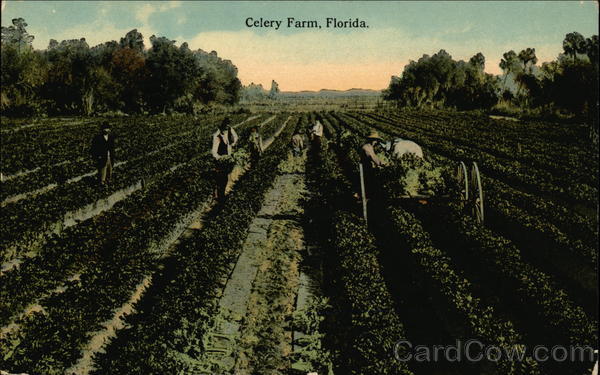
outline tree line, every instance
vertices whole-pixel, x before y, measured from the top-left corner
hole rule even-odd
[[[423,55],[418,61],[411,61],[405,67],[401,77],[393,76],[388,87],[384,92],[384,98],[396,102],[399,106],[439,108],[453,108],[461,110],[476,109],[489,109],[499,104],[509,105],[514,107],[547,111],[555,110],[577,115],[591,115],[597,113],[598,93],[598,35],[587,38],[576,32],[566,34],[563,44],[563,51],[556,60],[537,65],[538,60],[534,48],[526,48],[517,53],[512,50],[504,53],[499,65],[504,74],[500,76],[484,73],[485,57],[479,52],[467,62],[454,60],[444,49],[431,56]]]
[[[1,57],[2,61],[0,107],[3,114],[11,115],[58,114],[89,114],[118,111],[126,113],[161,113],[173,111],[193,113],[210,104],[233,104],[238,102],[242,85],[237,76],[237,69],[231,61],[219,58],[215,51],[191,50],[186,42],[177,47],[174,41],[164,37],[150,36],[151,47],[146,49],[142,34],[134,28],[118,41],[110,41],[90,47],[84,38],[59,41],[51,39],[46,50],[35,50],[32,46],[34,36],[28,34],[24,18],[12,19],[12,26],[1,28]]]
[[[256,84],[252,81],[249,85],[242,88],[241,99],[242,102],[250,102],[260,100],[273,100],[277,98],[280,92],[278,83],[273,79],[271,83],[271,89],[267,90],[260,84]]]

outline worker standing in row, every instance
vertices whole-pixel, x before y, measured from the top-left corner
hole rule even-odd
[[[235,131],[230,124],[231,120],[227,117],[219,124],[217,132],[213,133],[211,151],[212,155],[217,162],[214,170],[215,176],[215,183],[214,196],[217,201],[222,202],[225,196],[226,189],[231,171],[231,165],[228,163],[223,163],[222,161],[233,154],[233,149],[238,141],[238,137]]]
[[[302,135],[299,131],[296,131],[292,137],[291,142],[292,140],[292,152],[293,156],[297,157],[301,155],[304,148],[304,139]]]
[[[374,169],[382,167],[384,164],[380,158],[376,154],[375,147],[384,141],[382,139],[377,132],[373,130],[367,138],[367,142],[362,146],[359,153],[363,171],[366,196],[371,199],[375,193],[373,186],[376,186],[375,179]]]
[[[311,134],[312,146],[316,149],[320,149],[321,144],[321,140],[323,136],[323,126],[318,119],[316,122],[312,128],[311,129]]]
[[[259,133],[257,127],[252,127],[251,132],[249,138],[250,158],[252,163],[255,163],[263,153],[264,149],[262,137]]]
[[[98,172],[98,184],[105,186],[111,183],[113,164],[116,156],[115,151],[115,137],[110,131],[110,126],[107,120],[100,125],[100,133],[95,136],[92,141],[90,150],[92,158],[96,165]]]
[[[421,147],[416,143],[412,141],[405,139],[400,138],[396,138],[392,141],[389,141],[383,144],[383,148],[385,149],[387,153],[393,157],[398,159],[407,154],[412,154],[417,157],[423,159],[423,152]]]

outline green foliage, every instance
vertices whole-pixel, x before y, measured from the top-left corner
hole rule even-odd
[[[521,344],[522,340],[510,322],[505,322],[468,291],[470,288],[487,290],[503,299],[526,305],[517,315],[528,328],[533,322],[543,328],[542,341],[550,343],[593,343],[597,337],[594,322],[558,283],[559,278],[540,271],[529,260],[551,256],[547,251],[562,252],[563,256],[576,258],[587,267],[579,269],[582,274],[578,280],[588,278],[590,266],[596,262],[596,242],[591,247],[582,244],[579,235],[585,233],[588,243],[594,242],[594,224],[558,204],[530,192],[521,191],[505,183],[489,178],[490,168],[497,168],[507,160],[497,160],[484,168],[484,188],[488,210],[503,216],[503,220],[512,224],[506,232],[511,236],[524,236],[530,240],[521,250],[507,238],[498,235],[497,220],[490,223],[491,229],[477,224],[459,203],[436,205],[436,215],[425,215],[428,231],[435,234],[435,243],[446,251],[436,248],[414,216],[400,209],[389,210],[393,231],[399,234],[398,241],[410,250],[416,266],[421,267],[432,284],[431,290],[445,298],[445,305],[460,316],[459,320],[469,326],[472,334],[498,344]],[[386,115],[340,116],[340,124],[359,134],[370,128],[375,128],[382,133],[412,138],[422,145],[428,158],[447,163],[451,160],[462,160],[476,154],[475,159],[479,162],[500,151],[502,142],[492,142],[489,147],[485,146],[485,137],[493,137],[499,130],[488,125],[476,126],[477,132],[484,132],[480,138],[470,130],[466,116],[455,127],[450,120],[454,116],[441,116],[439,112],[420,112],[411,115],[403,114],[388,122]],[[545,155],[567,139],[564,135],[551,142],[553,132],[563,128],[555,126],[546,128],[541,124],[512,124],[507,122],[501,124],[503,137],[519,137],[522,131],[541,134],[528,142],[528,148],[540,147],[540,155]],[[396,183],[401,177],[403,168],[393,166],[389,171],[382,170],[380,176],[386,197],[393,197],[404,187]],[[503,373],[535,373],[537,367],[535,363],[528,361],[520,364],[500,363]],[[456,265],[467,266],[469,275],[475,275],[479,285],[473,286],[455,269],[450,257],[462,260]],[[440,147],[452,127],[456,129],[455,138],[444,147]],[[555,222],[570,233],[567,237],[547,221]],[[570,180],[565,180],[558,191],[575,184]],[[585,158],[575,164],[597,166]],[[524,153],[519,146],[512,158],[522,157]],[[435,118],[444,121],[445,127],[435,125]],[[466,137],[474,142],[466,146],[463,142]],[[576,147],[570,146],[570,151],[577,154]],[[595,287],[588,282],[588,291]],[[541,247],[536,252],[532,244]],[[448,158],[434,155],[439,152]],[[588,364],[577,364],[581,369]],[[529,335],[528,329],[521,334]]]
[[[539,108],[544,111],[560,110],[571,114],[587,116],[593,133],[597,134],[598,122],[598,35],[587,38],[576,32],[566,34],[563,44],[563,49],[566,56],[562,55],[555,61],[544,63],[541,69],[536,65],[538,59],[534,48],[526,48],[517,53],[513,50],[504,53],[499,65],[504,73],[503,78],[484,73],[485,58],[480,52],[466,62],[456,61],[443,49],[431,56],[425,54],[417,61],[411,61],[405,66],[401,77],[393,76],[388,87],[383,93],[385,99],[395,101],[398,106],[424,108],[489,109],[495,106],[501,100],[501,105],[517,105],[523,108]]]
[[[566,54],[570,56],[575,60],[577,54],[582,54],[586,52],[586,41],[584,36],[577,32],[567,33],[563,42],[563,50]]]
[[[24,19],[15,19],[11,27],[2,27],[2,93],[0,108],[4,113],[11,115],[27,115],[35,113],[62,114],[91,114],[111,111],[160,113],[174,110],[194,114],[199,104],[216,103],[231,105],[238,101],[241,84],[237,76],[237,69],[230,61],[219,58],[215,52],[207,53],[201,50],[191,51],[185,42],[179,47],[165,37],[151,36],[152,46],[146,51],[142,35],[135,28],[118,41],[110,41],[90,48],[84,38],[58,42],[52,39],[45,51],[34,51],[30,45],[34,37],[27,34]]]
[[[24,116],[38,114],[43,110],[40,102],[36,100],[36,94],[43,86],[48,73],[48,66],[41,53],[34,51],[30,48],[22,48],[20,51],[18,45],[4,42],[0,46],[2,65],[0,73],[2,90],[0,101],[0,109],[4,112],[8,114]]]
[[[320,151],[313,150],[309,156],[310,179],[317,188],[314,199],[318,204],[318,223],[329,228],[326,232],[330,246],[330,250],[328,263],[334,269],[328,270],[339,280],[336,284],[344,304],[333,311],[338,322],[335,334],[338,338],[332,352],[335,369],[347,374],[412,374],[405,364],[394,359],[394,346],[397,341],[405,337],[404,329],[394,306],[383,277],[374,238],[369,232],[363,221],[349,211],[354,204],[352,198],[352,186],[339,167],[336,157],[327,143],[323,143]],[[331,121],[325,122],[330,127]],[[327,115],[326,120],[333,119]]]
[[[208,324],[198,324],[190,322],[209,322],[216,315],[219,296],[217,292],[222,286],[222,279],[228,275],[231,263],[237,259],[250,224],[262,205],[262,198],[278,174],[277,166],[287,153],[287,139],[292,133],[288,127],[252,169],[242,176],[222,206],[207,219],[203,228],[177,246],[170,260],[154,276],[152,286],[137,306],[136,313],[127,317],[128,328],[122,330],[106,348],[106,352],[97,357],[95,374],[111,373],[166,374],[193,373],[200,370],[198,360],[206,348],[198,345],[206,333]]]
[[[404,69],[402,77],[393,77],[388,88],[384,92],[384,99],[397,101],[399,105],[419,108],[424,107],[454,107],[460,109],[489,108],[497,103],[497,94],[498,80],[494,76],[484,73],[483,68],[486,60],[480,52],[472,57],[468,63],[454,60],[445,50],[441,50],[432,56],[424,55],[417,61],[411,61]]]
[[[354,128],[362,127],[366,124],[381,131],[411,139],[426,149],[452,159],[465,161],[476,160],[481,170],[486,170],[489,175],[507,182],[515,186],[573,204],[584,202],[593,203],[597,201],[597,192],[596,183],[597,167],[585,160],[596,160],[577,129],[559,126],[532,123],[526,138],[522,135],[524,130],[522,124],[506,123],[502,127],[516,137],[520,137],[519,142],[527,143],[527,148],[519,150],[517,142],[508,140],[505,133],[500,133],[488,125],[491,119],[470,115],[448,116],[441,119],[430,119],[421,111],[414,113],[403,113],[389,117],[376,114],[369,114],[362,116],[343,116],[348,125]],[[574,148],[560,144],[565,137],[581,143]],[[551,145],[544,137],[556,137]],[[574,176],[576,183],[571,176],[565,176],[565,171]],[[466,127],[464,122],[472,124]]]
[[[340,212],[334,215],[331,242],[339,260],[338,271],[342,281],[343,291],[349,303],[352,332],[342,350],[346,351],[343,356],[349,374],[411,374],[405,363],[397,362],[394,358],[394,346],[397,341],[405,337],[402,325],[395,311],[383,277],[377,256],[378,252],[374,245],[374,238],[368,232],[364,224],[357,216],[344,212]]]
[[[56,175],[65,175],[75,179],[69,183],[62,183],[44,194],[35,195],[4,207],[1,211],[0,219],[2,235],[2,258],[9,257],[9,249],[38,242],[39,236],[52,230],[58,224],[62,224],[65,214],[133,185],[144,179],[147,183],[177,164],[184,163],[203,154],[210,146],[210,134],[221,117],[214,117],[203,118],[203,127],[197,127],[197,119],[185,117],[177,121],[166,119],[159,121],[151,121],[141,128],[131,125],[136,124],[136,120],[127,118],[114,123],[115,134],[119,137],[116,145],[122,149],[121,161],[125,161],[126,165],[115,168],[115,182],[107,189],[98,189],[95,185],[95,165],[85,157],[69,163],[69,158],[81,158],[81,150],[89,148],[90,132],[84,128],[68,137],[61,137],[56,147],[50,148],[52,152],[38,154],[31,160],[32,164],[41,160],[46,163],[40,171],[3,183],[3,188],[10,192],[17,192],[42,176],[40,185],[44,187],[46,183],[57,183]],[[29,147],[36,147],[35,143],[27,142],[22,150],[27,153]],[[46,137],[41,137],[41,147],[47,147],[45,142],[54,142]],[[149,148],[147,153],[140,154],[139,149]],[[15,219],[27,215],[28,220]],[[71,174],[79,170],[84,175]],[[22,165],[17,164],[16,171]],[[26,138],[28,134],[20,134]]]
[[[391,220],[391,226],[399,241],[414,257],[414,264],[418,266],[432,285],[432,289],[438,291],[444,300],[445,305],[452,313],[457,314],[466,326],[471,338],[476,337],[489,345],[495,345],[499,347],[513,347],[522,345],[522,338],[517,332],[512,322],[500,318],[491,306],[485,306],[480,299],[473,295],[473,286],[456,268],[448,254],[434,246],[429,236],[415,216],[399,208],[388,209]],[[506,359],[495,364],[501,369],[503,374],[541,374],[538,365],[531,357],[521,364]]]
[[[16,47],[19,52],[26,50],[32,50],[32,45],[30,44],[34,41],[34,36],[28,34],[26,28],[28,25],[23,18],[12,19],[12,26],[7,27],[1,26],[1,39],[3,45],[8,44]]]

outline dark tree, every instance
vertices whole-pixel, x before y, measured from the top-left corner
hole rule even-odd
[[[566,54],[571,56],[575,61],[577,54],[581,54],[586,52],[586,41],[584,37],[579,33],[577,32],[567,33],[563,42],[563,50]]]

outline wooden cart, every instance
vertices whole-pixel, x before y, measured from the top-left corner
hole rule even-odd
[[[455,177],[461,189],[458,197],[454,197],[446,195],[423,195],[419,194],[411,195],[405,195],[398,198],[403,200],[419,202],[423,204],[435,201],[435,202],[452,200],[461,202],[464,206],[468,207],[473,217],[481,224],[484,222],[484,196],[479,169],[476,162],[472,162],[471,167],[467,169],[467,165],[462,161],[457,165]],[[359,164],[359,168],[361,181],[361,188],[363,208],[363,216],[367,221],[367,203],[365,199],[364,174],[362,164]]]

